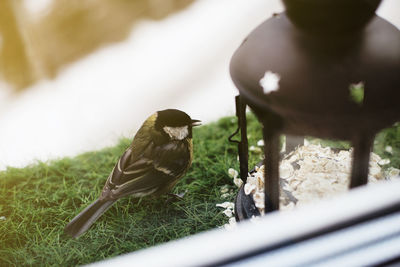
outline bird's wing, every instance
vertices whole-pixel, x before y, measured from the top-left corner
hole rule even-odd
[[[171,185],[175,184],[176,181],[185,174],[191,163],[190,142],[184,141],[171,142],[171,141],[162,145],[153,145],[150,150],[152,162],[148,172],[143,172],[141,176],[129,181],[124,186],[124,190],[134,193],[146,191],[152,193],[156,191],[158,193],[163,192],[165,188],[172,189]]]
[[[126,182],[134,180],[139,178],[153,169],[153,160],[145,156],[142,152],[142,157],[138,158],[139,157],[132,159],[132,149],[133,148],[129,147],[120,158],[116,164],[108,179],[107,183],[110,188],[118,187],[126,183]],[[153,144],[149,144],[146,150],[150,150]]]
[[[107,199],[114,199],[129,195],[144,196],[155,192],[162,187],[174,180],[173,177],[157,170],[154,165],[154,161],[148,158],[143,157],[134,162],[130,162],[130,158],[131,148],[129,148],[122,156],[112,171],[103,190],[103,197]]]
[[[190,158],[188,155],[188,147],[186,143],[171,143],[158,146],[151,142],[142,153],[140,158],[133,160],[131,156],[132,152],[132,148],[128,148],[118,161],[105,186],[105,190],[112,192],[117,198],[130,194],[135,194],[139,196],[151,194],[160,189],[175,181],[185,173],[190,163]]]
[[[107,183],[109,183],[112,187],[121,185],[131,180],[137,179],[147,172],[151,171],[153,162],[152,157],[152,150],[154,146],[154,139],[157,137],[153,136],[154,134],[154,125],[157,115],[153,113],[143,124],[135,136],[130,147],[123,154],[118,161],[108,179]]]

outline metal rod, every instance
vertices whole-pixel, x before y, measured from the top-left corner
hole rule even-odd
[[[273,125],[264,124],[263,132],[264,142],[265,144],[264,149],[265,157],[264,161],[265,167],[264,171],[265,199],[265,212],[271,212],[279,209],[279,154],[279,133],[273,129]]]
[[[240,168],[240,176],[244,184],[247,180],[248,172],[248,147],[247,130],[246,109],[246,105],[242,98],[238,94],[235,98],[236,114],[238,121],[238,127],[233,134],[229,136],[228,141],[238,144],[238,149]],[[240,130],[241,136],[241,140],[239,141],[232,139]]]
[[[241,135],[241,140],[239,144],[238,145],[239,152],[240,172],[240,176],[244,183],[247,181],[248,171],[248,147],[247,130],[246,109],[246,105],[240,95],[237,95],[235,101],[236,99],[236,110],[238,118],[238,124],[240,129]]]
[[[354,149],[351,175],[350,188],[353,188],[367,184],[368,180],[369,162],[370,157],[370,153],[372,149],[374,139],[374,135],[365,135],[359,134],[353,141],[353,145]]]

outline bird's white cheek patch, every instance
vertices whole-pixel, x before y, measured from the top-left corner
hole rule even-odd
[[[262,86],[264,94],[268,94],[275,91],[278,91],[279,87],[280,76],[277,74],[270,71],[266,71],[263,77],[263,78],[260,79],[259,84]]]
[[[166,126],[162,129],[170,136],[171,139],[176,140],[182,140],[188,136],[188,126],[178,127],[172,127]]]

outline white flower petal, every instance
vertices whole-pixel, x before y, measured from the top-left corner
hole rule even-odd
[[[225,193],[221,195],[221,198],[225,199],[231,196],[230,195],[229,193]]]
[[[230,190],[229,189],[228,185],[225,185],[221,187],[220,192],[222,193],[226,193]]]
[[[279,85],[280,77],[279,75],[270,71],[266,71],[263,77],[263,78],[260,79],[259,84],[262,86],[264,94],[268,94],[272,92],[276,91],[279,89]]]
[[[400,172],[400,170],[396,168],[390,167],[387,171],[387,175],[390,179],[395,177],[399,176]]]
[[[226,215],[226,216],[230,218],[231,217],[233,216],[233,211],[231,209],[227,209],[222,212]]]
[[[386,146],[385,149],[385,151],[391,154],[393,154],[393,148],[390,146]]]
[[[256,186],[253,184],[246,183],[244,187],[244,191],[246,195],[249,195],[250,193],[254,193],[256,189]]]
[[[238,172],[234,169],[233,168],[229,168],[228,171],[229,176],[232,178],[236,178],[238,176]]]
[[[279,173],[281,178],[286,179],[293,175],[294,171],[293,167],[289,162],[285,161],[283,161],[280,165],[279,169]]]
[[[234,178],[233,180],[234,184],[238,187],[241,187],[243,183],[243,181],[239,178]]]
[[[230,218],[229,221],[229,223],[225,224],[224,227],[226,230],[230,231],[236,228],[237,226],[237,222],[236,224],[235,218]]]
[[[303,141],[304,146],[309,146],[310,144],[308,140],[306,139],[304,139],[304,143]]]
[[[389,164],[390,162],[390,160],[388,159],[383,159],[379,161],[378,164],[382,166],[385,165]]]
[[[249,152],[250,151],[258,153],[261,153],[262,151],[263,150],[259,147],[254,146],[250,146],[249,148]]]
[[[221,207],[225,209],[230,208],[230,209],[234,209],[234,203],[232,202],[222,202],[224,203],[216,204],[216,207]]]

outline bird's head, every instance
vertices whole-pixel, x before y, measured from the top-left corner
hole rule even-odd
[[[162,132],[168,136],[172,140],[182,140],[186,138],[192,138],[192,127],[200,125],[200,121],[191,119],[189,115],[182,111],[174,109],[165,109],[167,110],[158,111],[156,121],[155,126],[158,131]]]

